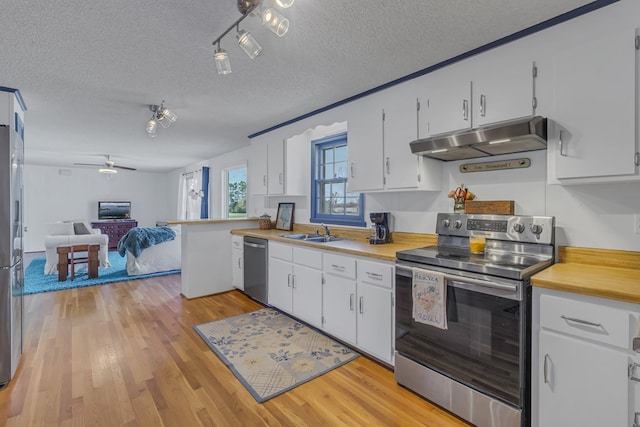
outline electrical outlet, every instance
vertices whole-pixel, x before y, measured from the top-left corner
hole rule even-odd
[[[640,234],[640,214],[636,213],[635,215],[634,213],[634,233],[639,234]]]

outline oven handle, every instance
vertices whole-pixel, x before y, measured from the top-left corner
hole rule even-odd
[[[518,289],[517,285],[494,283],[471,278],[452,275],[444,273],[444,278],[448,281],[450,285],[454,286],[457,284],[463,285],[469,284],[482,287],[507,291],[517,293]],[[403,271],[400,275],[407,277],[412,277],[412,269],[409,267],[402,266],[396,264],[396,273]]]

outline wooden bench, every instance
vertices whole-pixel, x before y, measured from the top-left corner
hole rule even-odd
[[[71,280],[74,280],[75,276],[75,265],[84,263],[88,264],[87,269],[88,278],[98,278],[98,254],[100,245],[94,244],[85,245],[57,246],[58,262],[58,281],[66,281],[68,274],[68,268],[70,265],[71,271]],[[75,254],[79,252],[86,252],[85,256],[76,257]]]

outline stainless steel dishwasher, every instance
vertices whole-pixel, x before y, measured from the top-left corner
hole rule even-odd
[[[268,287],[268,240],[245,236],[244,239],[244,292],[257,301],[267,304]]]

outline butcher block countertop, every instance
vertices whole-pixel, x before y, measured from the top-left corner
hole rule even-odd
[[[640,252],[570,247],[559,247],[559,262],[531,277],[533,286],[628,302],[633,303],[640,303]]]
[[[295,224],[293,231],[271,229],[267,230],[257,229],[249,229],[231,230],[232,234],[249,236],[304,246],[321,250],[326,250],[390,261],[396,261],[395,253],[402,250],[411,249],[437,244],[437,235],[396,232],[392,233],[392,243],[376,245],[369,244],[369,231],[362,229],[354,229],[330,226],[330,234],[347,239],[325,243],[309,242],[281,237],[287,234],[307,233],[312,234],[319,228],[320,234],[324,234],[324,230],[319,226],[300,224]]]

